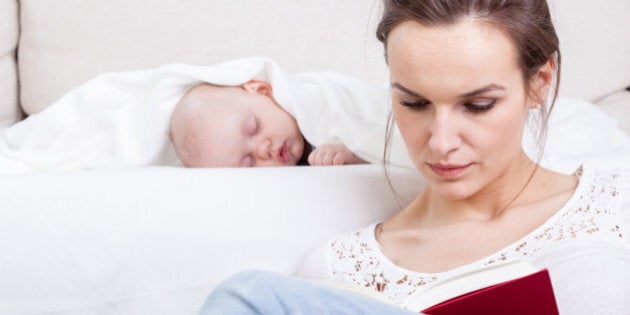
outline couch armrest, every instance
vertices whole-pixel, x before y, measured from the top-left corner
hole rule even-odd
[[[0,97],[0,126],[7,126],[17,121],[22,117],[20,107],[18,101],[18,80],[16,60],[16,49],[18,42],[19,31],[18,14],[18,0],[0,0]]]

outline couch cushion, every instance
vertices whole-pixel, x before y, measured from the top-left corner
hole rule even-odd
[[[11,124],[21,118],[21,113],[18,102],[18,80],[16,66],[15,51],[18,39],[19,30],[18,21],[18,5],[17,0],[0,0],[0,96],[0,126],[6,126]]]
[[[414,171],[392,168],[390,175],[398,197],[390,189],[380,165],[352,165],[348,166],[308,167],[191,169],[158,167],[100,171],[32,174],[28,176],[0,177],[2,209],[0,213],[0,246],[2,253],[0,292],[1,314],[195,314],[210,290],[230,274],[255,268],[291,274],[311,248],[331,237],[383,219],[393,214],[416,196],[423,182]]]
[[[19,54],[19,63],[22,86],[22,100],[25,111],[30,114],[40,111],[70,89],[104,71],[119,71],[151,67],[176,62],[206,65],[247,56],[258,55],[273,58],[291,71],[320,70],[334,70],[383,81],[385,69],[381,48],[368,26],[370,19],[377,17],[375,2],[362,0],[339,1],[335,0],[302,1],[288,0],[243,0],[221,1],[195,0],[184,1],[168,0],[53,0],[49,1],[21,0],[22,31]]]
[[[630,135],[630,92],[624,90],[613,94],[599,101],[596,105],[616,119],[620,128]]]
[[[178,1],[174,0],[53,0],[47,1],[21,0],[22,29],[19,56],[23,108],[29,114],[40,111],[70,89],[104,71],[118,71],[152,67],[173,62],[182,62],[206,65],[246,56],[261,55],[275,59],[291,71],[314,70],[335,70],[382,82],[386,78],[381,45],[374,39],[373,30],[379,15],[379,1],[349,0],[341,2],[333,0],[308,1],[304,0],[215,1],[201,0]],[[602,3],[589,0],[550,0],[561,42],[563,55],[562,95],[592,100],[630,84],[630,37],[629,0],[608,0]],[[13,5],[16,1],[0,0]]]
[[[563,56],[563,72],[561,80],[561,93],[566,96],[581,98],[593,101],[602,96],[630,85],[630,11],[630,0],[609,0],[603,1],[581,0],[555,0],[549,2],[552,10],[555,14],[556,27],[560,37]]]

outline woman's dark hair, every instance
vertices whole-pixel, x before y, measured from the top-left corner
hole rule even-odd
[[[560,76],[561,57],[559,47],[559,40],[555,30],[546,0],[383,0],[384,7],[381,19],[377,27],[376,36],[383,43],[385,50],[385,55],[387,59],[387,42],[389,34],[399,24],[406,21],[414,21],[429,27],[434,27],[453,25],[467,18],[471,18],[490,24],[502,31],[510,39],[518,54],[518,60],[526,90],[530,91],[529,81],[543,65],[552,60],[554,66],[555,76],[553,95],[548,106],[544,106],[545,100],[536,100],[541,103],[540,110],[541,118],[539,132],[539,139],[541,146],[538,154],[540,159],[546,133],[546,128],[549,115],[557,98]],[[393,122],[390,114],[384,157],[387,163]]]

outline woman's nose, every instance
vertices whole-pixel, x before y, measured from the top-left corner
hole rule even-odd
[[[433,120],[430,132],[431,132],[428,145],[435,154],[439,156],[446,156],[450,152],[455,150],[461,145],[461,139],[458,131],[459,127],[455,118],[445,111],[441,112],[437,111]]]

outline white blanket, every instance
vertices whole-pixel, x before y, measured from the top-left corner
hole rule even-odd
[[[556,171],[569,174],[573,172],[582,164],[586,164],[596,168],[630,168],[630,139],[626,133],[618,127],[617,121],[591,103],[582,100],[567,98],[559,98],[552,111],[547,128],[547,136],[544,145],[539,140],[537,131],[540,124],[540,118],[535,114],[530,116],[523,140],[523,146],[526,153],[535,161],[540,160],[540,165]]]
[[[316,146],[326,143],[342,143],[359,156],[374,164],[382,160],[389,99],[387,87],[375,85],[343,74],[328,72],[288,73],[271,60],[263,58],[247,58],[207,67],[175,64],[149,70],[103,74],[72,90],[42,112],[0,131],[0,173],[20,173],[38,171],[55,171],[85,169],[104,169],[117,167],[178,164],[178,160],[171,145],[168,132],[171,113],[176,103],[189,88],[201,82],[233,86],[255,79],[271,82],[274,99],[294,117],[307,141]],[[621,161],[628,158],[630,150],[630,139],[616,127],[614,121],[588,103],[572,100],[561,100],[555,110],[550,129],[551,135],[545,149],[544,165],[567,172],[591,158],[598,161],[611,155],[622,156]],[[397,131],[392,145],[391,162],[400,166],[413,167]],[[526,133],[524,141],[526,151],[534,157],[536,148],[533,134]]]
[[[191,87],[202,82],[233,86],[255,79],[263,80],[271,83],[275,100],[295,117],[307,141],[316,146],[325,143],[342,143],[368,162],[379,162],[382,156],[387,108],[387,91],[355,78],[336,73],[314,72],[295,75],[286,72],[272,61],[264,58],[247,58],[207,67],[175,64],[149,70],[103,74],[72,90],[45,110],[1,131],[0,148],[0,173],[18,173],[36,171],[53,171],[83,169],[99,169],[128,166],[177,164],[178,160],[169,141],[168,129],[171,113],[178,100]],[[406,154],[393,154],[403,158],[401,164],[405,164]]]

